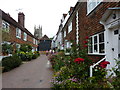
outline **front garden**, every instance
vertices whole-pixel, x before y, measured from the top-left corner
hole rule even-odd
[[[90,59],[87,55],[87,49],[81,49],[80,46],[73,46],[73,44],[70,50],[69,51],[70,53],[71,54],[66,56],[64,52],[62,51],[57,54],[58,55],[53,55],[49,57],[49,59],[52,65],[52,67],[54,71],[54,75],[51,82],[53,85],[53,87],[51,88],[57,89],[62,88],[66,89],[67,88],[98,88],[120,88],[120,72],[118,68],[116,70],[114,67],[113,71],[114,70],[116,74],[116,77],[111,79],[113,80],[110,83],[109,79],[112,77],[106,78],[107,71],[106,69],[107,65],[111,65],[110,64],[108,61],[104,61],[102,62],[94,68],[93,72],[93,76],[91,78],[90,75],[90,66],[93,65],[92,59]],[[84,46],[87,47],[87,46],[88,45]],[[120,65],[120,62],[118,62],[119,63]]]
[[[13,48],[13,46],[9,44],[6,43],[2,45],[2,51],[3,55],[7,55],[10,54],[13,56],[8,56],[2,59],[1,64],[2,62],[3,72],[9,71],[19,66],[24,62],[33,60],[40,56],[40,53],[37,51],[32,52],[32,48],[31,45],[26,44],[22,44],[19,50],[14,51]]]

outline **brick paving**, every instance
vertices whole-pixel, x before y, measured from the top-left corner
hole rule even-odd
[[[46,64],[47,66],[47,61],[48,61],[46,56],[44,55],[42,55],[36,59],[29,62],[23,64],[19,67],[12,70],[13,71],[6,72],[2,74],[2,87],[5,88],[50,88],[51,86],[50,80],[51,80],[53,73],[52,69],[47,67]]]

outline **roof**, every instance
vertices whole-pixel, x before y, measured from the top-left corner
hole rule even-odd
[[[50,40],[47,35],[45,35],[39,40]]]
[[[20,28],[23,32],[25,32],[32,37],[36,39],[39,39],[32,34],[25,28],[23,27],[11,17],[11,16],[0,9],[0,10],[2,13],[2,19],[9,23],[10,24],[11,24],[16,27]]]

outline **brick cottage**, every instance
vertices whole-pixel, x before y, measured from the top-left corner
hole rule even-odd
[[[75,6],[76,7],[71,7],[68,13],[63,15],[58,31],[51,44],[55,46],[53,47],[57,47],[62,50],[63,49],[70,48],[71,46],[71,42],[69,41],[74,40],[75,45],[76,44],[78,44],[82,47],[80,48],[86,48],[87,46],[85,45],[86,39],[90,38],[89,39],[88,52],[88,55],[95,63],[99,61],[104,58],[112,64],[107,67],[108,69],[112,69],[110,68],[115,67],[116,63],[114,59],[119,59],[120,55],[120,49],[119,51],[120,46],[120,42],[119,38],[120,34],[120,2],[102,2],[102,0],[97,0],[93,2],[93,0],[87,0],[87,2],[77,2]]]
[[[10,15],[1,10],[0,11],[2,15],[2,22],[1,20],[2,24],[1,22],[2,26],[1,24],[2,28],[2,43],[7,43],[13,45],[15,50],[20,48],[21,44],[28,44],[32,46],[33,50],[33,51],[37,51],[38,43],[38,38],[37,38],[26,29],[24,23],[25,25],[25,17],[24,13],[20,12],[18,14],[18,22],[13,19]]]

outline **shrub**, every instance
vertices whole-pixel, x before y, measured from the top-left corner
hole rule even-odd
[[[28,44],[22,44],[20,48],[20,51],[27,52],[33,51],[32,50],[32,46]]]
[[[36,59],[38,56],[39,55],[35,54],[32,56],[32,59]]]
[[[21,65],[22,61],[17,55],[12,55],[14,56],[7,57],[2,59],[2,65],[4,68],[3,72],[5,72],[17,67]]]
[[[30,61],[31,59],[32,61],[33,53],[32,52],[26,52],[26,60]]]
[[[32,60],[33,54],[32,52],[26,52],[26,53],[22,51],[18,53],[18,56],[20,56],[21,60],[25,61],[29,61]]]
[[[36,59],[39,55],[40,57],[40,53],[37,51],[36,50],[33,54],[32,59]]]
[[[120,61],[118,60],[116,60],[117,65],[113,68],[113,70],[116,75],[115,79],[114,77],[113,80],[112,85],[115,86],[113,87],[119,89],[120,87]]]
[[[7,54],[12,54],[13,50],[13,47],[10,45],[6,43],[2,44],[2,52],[4,55]]]

